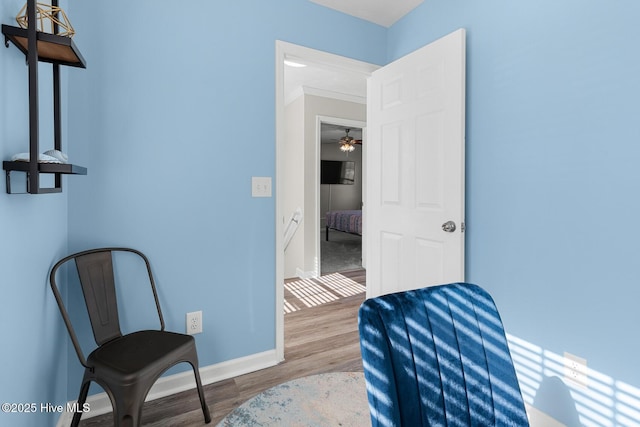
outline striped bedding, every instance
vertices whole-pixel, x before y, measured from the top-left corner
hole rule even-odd
[[[327,241],[328,239],[328,233],[329,229],[332,229],[354,234],[362,235],[362,210],[342,210],[340,211],[330,211],[326,213],[326,223]]]

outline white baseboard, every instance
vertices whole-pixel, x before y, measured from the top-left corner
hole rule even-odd
[[[307,279],[317,277],[317,273],[314,271],[305,271],[299,268],[296,268],[296,276],[300,278],[301,279]]]
[[[203,385],[209,384],[277,365],[278,363],[275,349],[200,368],[200,374]],[[187,371],[160,378],[150,390],[145,401],[150,401],[191,389],[196,388],[193,370]],[[87,401],[91,410],[83,414],[82,419],[98,416],[113,411],[110,400],[106,392],[88,396]],[[58,420],[56,427],[65,427],[70,425],[73,417],[73,412],[63,412]],[[71,401],[67,405],[72,405],[77,401]]]

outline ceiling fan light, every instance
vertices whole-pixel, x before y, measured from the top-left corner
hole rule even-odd
[[[355,146],[347,143],[348,144],[343,144],[340,146],[340,150],[344,152],[351,152],[355,150]]]
[[[340,145],[340,150],[347,153],[351,152],[355,150],[355,145],[354,147],[355,142],[356,142],[354,138],[349,136],[349,133],[350,129],[345,129],[346,135],[340,139],[339,143]]]
[[[354,139],[351,137],[343,137],[339,142],[339,143],[344,145],[345,144],[352,144],[354,143]]]

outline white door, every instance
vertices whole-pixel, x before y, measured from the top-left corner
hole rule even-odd
[[[368,82],[367,133],[367,185],[366,196],[367,234],[366,245],[367,261],[367,297],[438,284],[464,280],[464,267],[465,73],[465,29],[460,29],[374,72]],[[453,223],[456,228],[446,226]]]

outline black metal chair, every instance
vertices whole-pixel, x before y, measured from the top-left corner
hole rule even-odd
[[[115,426],[139,426],[144,401],[151,387],[166,370],[179,363],[186,362],[192,366],[194,373],[205,422],[209,423],[211,418],[204,394],[198,369],[198,361],[194,337],[189,335],[164,331],[165,326],[149,261],[145,255],[136,250],[128,248],[100,248],[72,254],[58,261],[50,272],[50,284],[79,360],[85,369],[78,400],[78,407],[82,408],[86,400],[90,384],[93,380],[106,391],[112,402]],[[128,252],[139,256],[145,264],[160,323],[160,330],[144,330],[122,335],[117,306],[113,262],[113,252]],[[75,262],[97,348],[92,351],[86,359],[67,311],[56,280],[58,269],[71,260]],[[77,426],[83,412],[75,412],[71,426]]]

